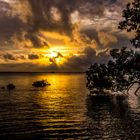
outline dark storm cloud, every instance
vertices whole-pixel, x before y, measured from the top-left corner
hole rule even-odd
[[[48,44],[47,38],[43,43],[38,32],[40,29],[48,31],[54,31],[58,32],[62,34],[66,34],[70,36],[72,35],[73,25],[71,19],[71,14],[72,14],[76,11],[78,12],[81,18],[85,17],[89,19],[94,19],[94,17],[103,17],[104,15],[104,10],[109,7],[113,7],[114,5],[121,6],[122,2],[120,4],[120,0],[90,0],[27,0],[23,1],[15,0],[16,1],[22,5],[18,8],[21,8],[22,6],[28,5],[26,8],[22,7],[22,10],[30,10],[32,14],[27,16],[26,17],[26,24],[20,17],[20,15],[16,14],[13,16],[7,14],[6,12],[8,11],[12,13],[12,9],[11,6],[13,6],[5,2],[0,1],[0,11],[3,15],[4,16],[0,17],[0,31],[1,29],[0,35],[1,39],[6,40],[10,38],[14,33],[25,32],[26,32],[25,38],[23,39],[28,40],[32,41],[32,46],[35,47],[40,48],[38,47],[46,46],[46,44]],[[54,18],[53,11],[54,13],[53,8],[57,9],[57,13],[60,17],[60,21],[56,21]],[[16,7],[16,3],[13,3],[14,7]]]
[[[13,54],[7,53],[3,55],[4,60],[17,60],[17,59]]]
[[[30,10],[32,14],[23,18],[28,18],[24,21],[20,14],[15,14],[11,16],[12,10],[13,10],[10,4],[0,1],[0,44],[6,41],[12,37],[16,34],[18,39],[20,42],[30,40],[32,43],[32,47],[39,48],[45,46],[50,47],[49,45],[48,38],[43,36],[39,31],[41,30],[46,31],[52,31],[67,35],[72,38],[74,27],[72,21],[71,16],[74,12],[78,12],[80,21],[85,18],[87,22],[103,19],[107,21],[114,20],[117,26],[118,17],[106,17],[105,12],[107,9],[110,12],[114,12],[114,11],[119,13],[122,7],[127,0],[67,0],[23,0],[25,1],[20,0],[14,0],[21,4],[20,9],[22,13],[25,11]],[[62,66],[57,65],[54,58],[50,60],[53,63],[49,66],[44,66],[37,64],[33,64],[29,62],[27,63],[13,64],[0,64],[0,71],[3,71],[5,69],[9,69],[12,71],[72,71],[84,71],[92,64],[96,62],[105,63],[111,58],[106,50],[101,52],[98,55],[93,47],[87,47],[85,42],[85,50],[81,53],[84,55],[74,56],[70,57]],[[112,31],[111,23],[109,24],[109,28],[107,28],[100,30],[96,30],[97,25],[95,21],[95,26],[91,28],[86,28],[85,30],[80,29],[81,33],[86,34],[91,41],[94,40],[97,42],[99,49],[105,49],[107,46],[108,48],[121,47],[125,44],[127,47],[128,43],[126,40],[128,40],[127,36],[121,34],[116,32]],[[4,60],[8,61],[17,61],[20,59],[26,59],[24,55],[21,56],[10,53],[7,53],[2,56]],[[29,54],[28,59],[32,60],[39,59],[41,55],[33,54]],[[99,36],[99,32],[105,33],[107,34],[101,34],[106,36],[103,41]],[[113,41],[108,39],[113,36],[117,38],[118,42]],[[58,54],[58,57],[63,57],[62,54]],[[21,10],[22,4],[26,1],[26,2]],[[23,32],[26,33],[22,39]],[[28,6],[25,8],[24,7],[26,3]],[[55,19],[55,16],[57,16],[60,18]],[[101,27],[104,23],[102,21]],[[16,4],[13,6],[16,7]],[[26,9],[27,7],[30,9]],[[106,35],[109,34],[110,36]]]
[[[98,47],[99,49],[112,48],[118,48],[123,46],[127,46],[130,47],[131,45],[130,41],[129,40],[131,39],[129,39],[127,34],[123,34],[119,31],[114,31],[113,33],[109,27],[107,28],[102,29],[99,31],[98,32],[95,28],[91,27],[90,28],[86,28],[81,30],[81,33],[86,35],[88,36],[90,40],[94,40],[92,39],[96,40],[97,45],[98,43]],[[104,41],[101,40],[105,39],[104,40]],[[105,43],[106,42],[108,43]]]
[[[11,39],[9,38],[14,35],[16,33],[20,33],[22,29],[26,28],[25,27],[25,24],[17,17],[10,17],[6,16],[4,17],[0,17],[0,36],[1,38],[5,38],[5,40]]]
[[[0,17],[4,16],[2,15],[7,15],[11,9],[10,5],[7,3],[3,1],[0,1],[0,5],[1,9],[0,8],[1,13],[0,11]]]
[[[10,40],[11,37],[15,34],[20,34],[22,30],[25,30],[27,26],[22,20],[20,20],[18,16],[12,16],[11,13],[12,9],[8,3],[1,1],[0,2],[0,44],[1,44],[6,41],[6,42]]]
[[[45,65],[30,63],[31,62],[25,63],[26,62],[20,63],[0,64],[0,71],[6,71],[4,70],[14,71],[33,72],[53,72],[51,71],[58,72],[85,72],[90,65],[96,63],[96,62],[101,63],[106,63],[110,58],[109,54],[107,49],[103,51],[98,54],[96,54],[96,50],[95,52],[94,48],[88,47],[82,52],[85,54],[77,56],[72,56],[63,64],[61,66],[54,62],[50,65],[45,66]]]
[[[6,61],[12,61],[25,60],[26,59],[25,55],[21,54],[5,53],[3,54],[1,54],[1,59],[5,60]]]
[[[111,56],[109,54],[109,49],[105,49],[105,50],[101,52],[97,55],[95,60],[94,63],[105,64],[111,59]],[[93,64],[93,63],[92,62],[92,64]]]
[[[96,29],[92,28],[85,28],[84,30],[84,27],[81,31],[81,33],[86,34],[91,40],[94,39],[99,43],[98,32]]]
[[[42,47],[42,42],[41,41],[35,33],[33,33],[29,32],[29,33],[25,35],[25,38],[31,40],[31,42],[32,42],[34,47],[39,48],[41,45]]]
[[[115,43],[110,44],[109,48],[120,48],[124,46],[127,47],[132,47],[130,40],[131,39],[127,38],[129,37],[124,34],[120,34],[116,32],[117,33],[113,33],[114,37],[115,35],[118,41]]]
[[[25,55],[19,55],[18,58],[22,60],[25,60],[26,59]]]
[[[71,1],[65,0],[67,1],[57,0],[28,0],[29,4],[30,4],[33,15],[32,26],[33,27],[32,30],[35,31],[41,28],[44,29],[51,30],[55,30],[62,31],[62,30],[68,33],[71,31],[70,14],[71,13],[75,10],[76,3],[75,0],[69,0]],[[57,8],[60,13],[61,19],[61,21],[57,23],[56,23],[52,17],[51,7],[52,9],[53,7]]]
[[[77,56],[73,56],[70,58],[68,60],[62,67],[64,71],[70,71],[85,72],[90,65],[96,63],[107,63],[107,62],[110,58],[108,51],[108,50],[103,51],[97,54],[96,53],[95,49],[90,47],[88,47],[83,51],[83,55]]]
[[[36,54],[29,54],[28,57],[28,59],[32,60],[39,59],[39,56]]]
[[[35,29],[35,31],[41,28],[49,30],[56,30],[60,31],[64,33],[71,34],[72,26],[71,19],[70,17],[73,12],[78,11],[81,16],[88,16],[89,18],[93,18],[96,16],[103,16],[105,8],[109,6],[111,7],[114,3],[118,4],[118,1],[116,0],[104,0],[106,1],[100,0],[59,0],[28,0],[28,2],[31,8],[31,10],[33,14],[33,20],[30,20],[33,28],[32,27],[33,32]],[[51,11],[54,6],[59,12],[61,17],[61,21],[59,22],[55,22],[53,18],[52,11]]]
[[[67,67],[71,69],[72,68],[76,70],[82,70],[82,71],[86,69],[89,65],[91,65],[96,57],[96,52],[93,48],[89,47],[87,47],[84,51],[85,55],[78,56],[74,56],[68,59],[68,62],[64,65]]]

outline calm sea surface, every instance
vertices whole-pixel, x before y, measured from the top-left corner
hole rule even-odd
[[[93,98],[88,95],[88,91],[85,86],[86,84],[86,76],[83,74],[29,74],[18,74],[0,74],[0,86],[3,86],[9,83],[14,83],[16,86],[16,90],[9,92],[5,90],[4,91],[0,90],[0,140],[7,139],[11,140],[22,139],[27,140],[25,139],[41,140],[39,139],[54,140],[119,140],[140,140],[140,97],[133,94],[129,95],[128,99],[122,100],[117,100],[116,98],[112,98],[108,100],[101,101]],[[33,81],[42,80],[43,79],[47,79],[51,85],[41,90],[37,90],[31,86]]]

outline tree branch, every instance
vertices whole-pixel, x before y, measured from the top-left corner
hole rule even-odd
[[[139,81],[135,81],[131,83],[127,90],[127,94],[129,94],[129,90],[131,89],[131,86],[132,88],[134,84],[139,84],[140,86],[140,82]],[[136,94],[136,93],[139,89],[140,87],[138,87],[138,88],[135,92],[134,94]]]

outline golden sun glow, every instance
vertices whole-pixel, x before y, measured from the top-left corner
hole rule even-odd
[[[50,58],[51,62],[57,64],[57,65],[62,64],[64,63],[64,59],[62,54],[59,52],[54,51],[50,53]]]
[[[61,58],[56,58],[55,61],[59,64],[63,64],[63,59]]]
[[[68,58],[74,55],[76,55],[77,57],[78,53],[77,55],[77,50],[73,50],[75,49],[68,47],[70,46],[62,45],[51,45],[51,47],[49,48],[34,49],[32,50],[33,54],[36,54],[37,51],[39,56],[39,59],[34,60],[35,63],[38,63],[44,65],[49,65],[53,64],[58,65],[63,65],[66,61],[67,63]]]
[[[58,55],[58,53],[54,51],[53,50],[50,54],[50,57],[53,58],[57,57]]]

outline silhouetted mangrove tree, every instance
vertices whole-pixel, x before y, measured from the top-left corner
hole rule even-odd
[[[104,90],[119,91],[125,91],[130,89],[135,83],[139,83],[139,87],[136,89],[135,94],[139,91],[140,87],[140,53],[139,49],[134,49],[136,48],[140,48],[140,0],[135,0],[134,2],[130,3],[127,4],[126,8],[123,12],[124,21],[120,22],[119,25],[119,29],[126,30],[129,32],[131,31],[135,31],[136,35],[134,39],[131,40],[131,42],[134,46],[135,48],[130,49],[130,48],[123,47],[120,49],[114,49],[110,50],[110,54],[112,58],[107,64],[98,64],[96,63],[90,66],[90,68],[86,71],[87,77],[87,88],[91,91],[103,92]]]
[[[106,64],[98,64],[96,63],[92,65],[91,66],[87,71],[86,73],[87,75],[87,86],[90,91],[95,90],[102,92],[104,89],[108,90],[117,91],[121,91],[121,92],[128,89],[131,84],[137,82],[135,83],[140,83],[140,54],[134,52],[133,50],[129,49],[122,47],[124,48],[118,49],[112,49],[110,52],[111,57],[112,55],[112,60],[111,60]]]

